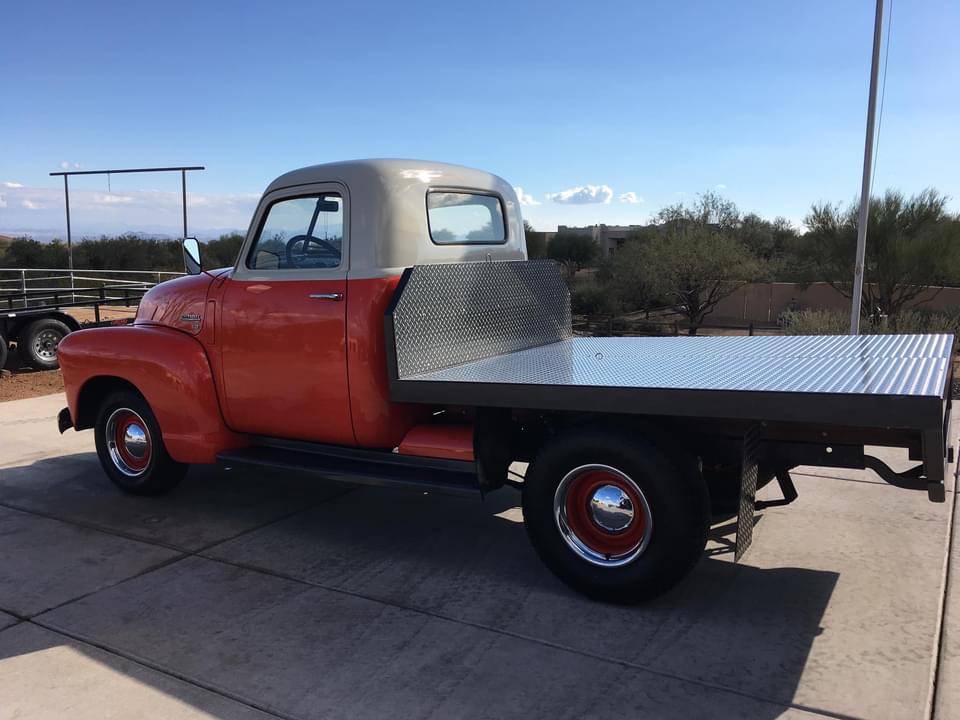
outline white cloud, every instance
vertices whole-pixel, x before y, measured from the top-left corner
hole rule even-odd
[[[605,185],[590,185],[580,186],[554,193],[549,193],[545,196],[553,202],[563,204],[606,204],[610,203],[613,196],[613,191],[609,186]]]
[[[71,187],[70,198],[72,229],[76,238],[128,232],[139,232],[151,235],[178,237],[182,232],[182,200],[179,188],[170,191],[125,189],[121,191],[108,193],[104,189],[92,190]],[[63,187],[37,187],[5,188],[0,180],[3,202],[0,214],[0,235],[30,234],[39,239],[62,236],[64,221]],[[223,232],[246,229],[260,196],[255,193],[207,194],[188,193],[189,231],[201,237],[215,237]]]
[[[722,191],[727,189],[727,185],[720,183],[722,184],[717,184],[715,187],[716,190]]]
[[[95,193],[91,201],[97,204],[126,204],[134,202],[134,198],[131,196]]]
[[[633,191],[629,191],[623,193],[618,196],[618,202],[626,204],[639,204],[644,202],[644,198],[639,196]]]
[[[71,166],[75,169],[81,168],[79,163],[72,163],[68,161],[62,161],[59,166],[64,170],[70,170]]]
[[[531,194],[525,193],[522,187],[516,186],[514,188],[521,206],[534,206],[542,204],[534,198]]]
[[[15,189],[24,187],[22,184],[14,181],[5,181],[3,184],[4,187],[12,189]]]

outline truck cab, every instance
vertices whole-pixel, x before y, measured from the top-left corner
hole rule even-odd
[[[413,265],[478,260],[525,260],[523,229],[516,197],[509,183],[489,173],[446,165],[398,160],[381,160],[313,166],[284,175],[269,185],[257,208],[235,266],[210,283],[200,321],[200,335],[211,359],[226,426],[237,432],[340,445],[390,449],[397,446],[424,409],[394,404],[388,398],[382,316],[404,269]]]

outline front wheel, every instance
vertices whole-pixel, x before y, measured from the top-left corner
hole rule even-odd
[[[95,438],[97,453],[104,471],[117,486],[128,493],[142,495],[156,495],[169,491],[181,481],[189,466],[175,461],[166,452],[159,426],[147,402],[138,394],[131,391],[119,391],[109,396],[101,406],[95,427]]]
[[[682,458],[667,455],[642,436],[620,431],[585,431],[581,430],[557,437],[541,450],[526,476],[523,488],[524,522],[532,543],[545,564],[565,583],[592,598],[619,603],[636,603],[663,593],[679,582],[697,563],[705,547],[710,514],[709,496],[695,462],[684,462]]]

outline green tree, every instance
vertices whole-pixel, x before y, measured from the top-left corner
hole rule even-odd
[[[651,282],[651,278],[646,269],[646,246],[656,234],[646,233],[643,238],[628,239],[615,254],[601,264],[597,273],[597,286],[607,297],[606,306],[612,313],[616,311],[631,312],[650,308],[655,300],[655,290]]]
[[[695,335],[702,322],[715,308],[719,301],[758,276],[761,266],[747,248],[732,235],[713,231],[708,227],[699,224],[671,229],[642,248],[639,261],[644,270],[650,294],[662,297],[679,313],[687,319],[689,335]]]
[[[722,299],[761,274],[762,264],[737,236],[740,225],[740,216],[735,204],[713,193],[705,193],[691,206],[680,203],[663,209],[658,215],[662,231],[640,246],[636,260],[637,270],[642,273],[650,295],[662,297],[679,313],[687,319],[689,335],[694,335],[705,319]]]
[[[798,251],[798,233],[788,220],[780,216],[770,222],[753,212],[742,217],[735,234],[765,267],[764,280],[771,281],[801,280],[809,277],[809,262],[802,253]]]
[[[596,258],[598,253],[597,245],[590,236],[577,233],[561,232],[547,245],[547,257],[559,261],[566,267],[568,275],[572,278],[577,271],[592,264]]]
[[[523,222],[525,238],[525,242],[529,259],[540,259],[546,257],[546,244],[545,235],[536,231],[528,221],[524,220]]]
[[[204,244],[202,251],[202,259],[204,267],[208,269],[234,266],[245,236],[240,233],[221,234],[217,239],[211,240]]]
[[[933,286],[942,285],[956,270],[960,256],[960,223],[946,212],[946,197],[934,189],[929,188],[907,199],[900,191],[887,190],[883,197],[870,199],[862,300],[863,312],[868,315],[896,316],[907,304]],[[820,278],[851,299],[860,203],[854,202],[845,208],[828,203],[814,204],[804,221],[809,231],[805,237]]]
[[[0,265],[9,268],[61,268],[67,266],[67,255],[66,246],[57,240],[51,243],[43,243],[28,237],[16,237],[10,242],[0,260]]]
[[[152,238],[145,238],[132,234],[115,237],[102,236],[97,240],[84,240],[74,245],[74,267],[80,269],[166,270],[175,271],[184,269],[178,241]]]

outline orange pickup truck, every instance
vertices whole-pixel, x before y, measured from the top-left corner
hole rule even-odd
[[[59,416],[60,430],[94,428],[98,456],[108,477],[128,493],[153,494],[173,489],[193,463],[280,468],[329,480],[483,496],[504,487],[520,491],[528,536],[544,561],[565,583],[597,599],[633,603],[658,594],[678,583],[701,558],[712,517],[737,516],[737,559],[751,543],[757,488],[776,479],[787,504],[798,496],[789,471],[800,464],[873,469],[896,486],[927,490],[932,500],[943,500],[954,337],[947,335],[798,337],[579,338],[572,330],[569,290],[556,264],[528,260],[519,203],[511,185],[493,174],[452,165],[406,160],[368,160],[312,166],[287,173],[270,184],[258,205],[235,266],[202,272],[199,243],[185,239],[184,257],[194,274],[158,285],[144,296],[132,326],[71,332],[58,347],[69,403]],[[906,448],[917,466],[899,474],[864,452],[867,444]]]

